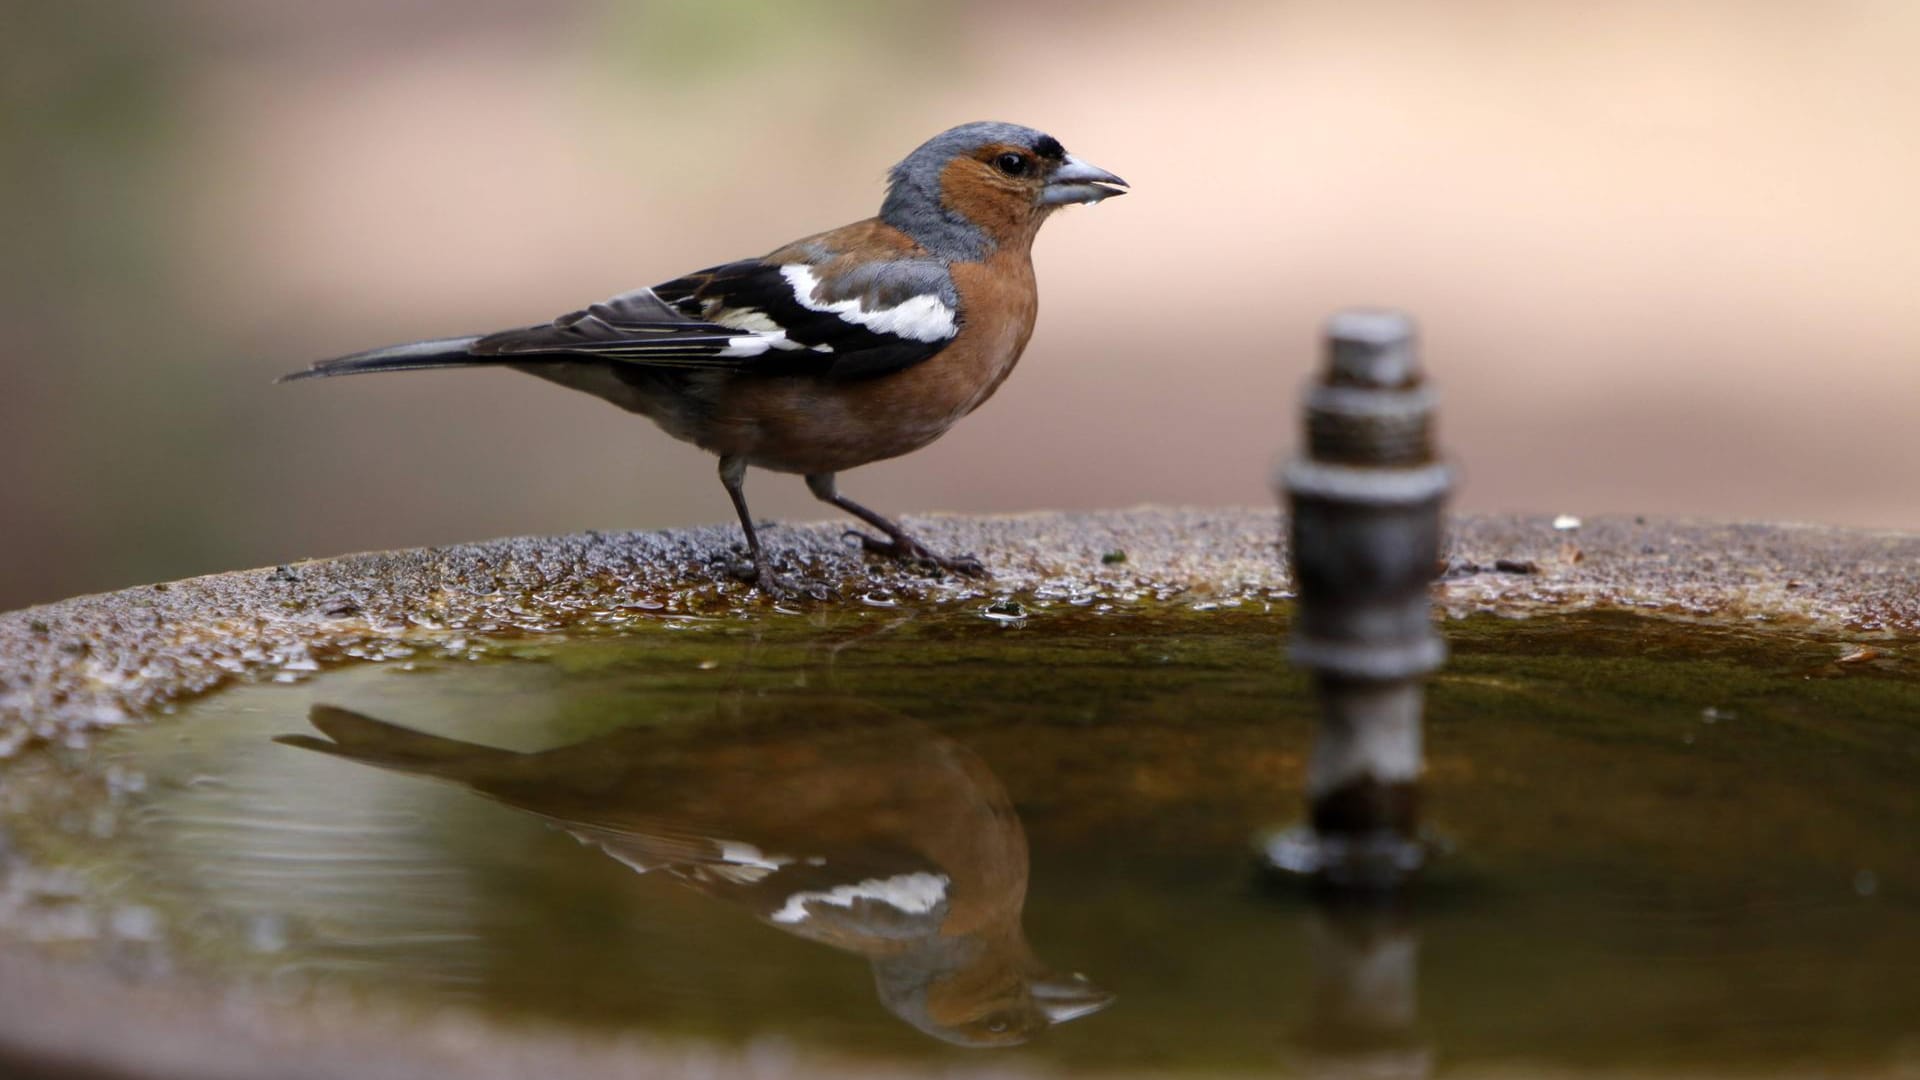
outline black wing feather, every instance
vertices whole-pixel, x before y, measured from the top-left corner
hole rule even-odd
[[[690,316],[664,303],[653,289],[640,289],[567,314],[547,324],[489,334],[472,345],[471,352],[477,356],[537,360],[587,356],[632,361],[657,366],[725,366],[730,358],[719,356],[743,332]]]
[[[780,264],[747,259],[713,267],[569,313],[550,324],[491,335],[477,342],[472,351],[479,356],[526,358],[584,356],[650,367],[724,369],[746,373],[822,375],[839,378],[865,378],[905,369],[936,355],[949,339],[928,342],[868,328],[830,311],[816,310],[800,303]],[[922,291],[938,291],[943,303],[952,304],[950,282],[937,264],[890,263],[874,273],[850,276],[829,300],[858,299],[872,306],[893,306]],[[754,332],[717,321],[754,313],[785,332],[786,347],[771,347],[755,355],[727,355]]]
[[[390,347],[323,362],[288,378],[431,367],[592,360],[659,369],[718,370],[767,375],[806,374],[855,380],[900,371],[933,357],[951,341],[951,335],[929,341],[875,329],[820,307],[853,300],[861,311],[887,309],[929,294],[956,313],[960,305],[944,265],[920,259],[871,263],[827,282],[813,308],[801,302],[780,264],[755,259],[724,264],[608,299],[542,324],[485,335]],[[768,324],[784,332],[784,340],[759,347]]]

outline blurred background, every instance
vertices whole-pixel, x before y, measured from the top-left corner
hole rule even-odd
[[[925,452],[845,475],[842,490],[889,513],[1268,502],[1267,467],[1294,440],[1293,404],[1326,312],[1354,302],[1403,306],[1422,319],[1428,363],[1445,390],[1444,439],[1465,466],[1464,509],[1652,513],[1920,529],[1920,295],[1920,6],[1904,0],[1581,3],[1570,0],[1318,0],[1248,4],[523,0],[0,1],[0,609],[166,578],[338,553],[492,537],[731,520],[711,459],[601,402],[507,372],[440,372],[274,387],[271,378],[320,357],[407,339],[519,325],[875,212],[886,166],[947,125],[992,117],[1038,126],[1135,185],[1128,198],[1059,214],[1037,244],[1043,317],[1020,371],[985,408]],[[794,478],[754,472],[748,486],[758,515],[790,521],[828,517]]]

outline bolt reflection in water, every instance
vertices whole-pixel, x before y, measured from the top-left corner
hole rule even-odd
[[[1305,918],[1314,982],[1310,1022],[1293,1041],[1298,1071],[1305,1077],[1367,1077],[1376,1080],[1412,1080],[1433,1075],[1433,1052],[1419,1030],[1418,966],[1419,932],[1409,912],[1399,905],[1357,905],[1322,906]]]
[[[1028,881],[1027,839],[1004,789],[980,758],[951,739],[870,706],[828,701],[758,710],[722,731],[633,728],[546,751],[523,753],[432,735],[327,705],[315,705],[309,719],[327,739],[289,734],[276,740],[376,767],[451,782],[552,823],[638,872],[664,872],[702,895],[739,906],[774,928],[865,957],[872,966],[879,998],[886,1009],[929,1035],[961,1046],[1019,1045],[1050,1025],[1097,1012],[1113,999],[1081,976],[1053,974],[1035,956],[1020,925]]]

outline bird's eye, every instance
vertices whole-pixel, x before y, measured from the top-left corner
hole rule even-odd
[[[999,155],[994,161],[995,167],[1008,176],[1018,177],[1027,174],[1029,163],[1026,157],[1018,153],[1009,152]]]

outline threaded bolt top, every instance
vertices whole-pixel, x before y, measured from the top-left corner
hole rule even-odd
[[[1328,319],[1325,329],[1328,352],[1328,366],[1325,376],[1328,383],[1384,389],[1403,388],[1417,383],[1421,376],[1415,344],[1415,327],[1412,319],[1404,313],[1391,310],[1349,309],[1337,313]]]

